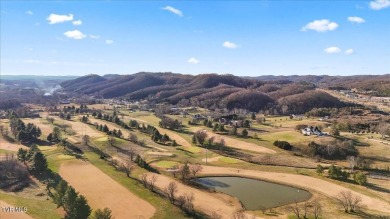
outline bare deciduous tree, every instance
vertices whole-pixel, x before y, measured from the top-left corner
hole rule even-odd
[[[198,141],[200,145],[203,146],[205,141],[207,137],[208,136],[206,131],[200,130],[198,131],[194,134],[194,135],[197,141],[197,143]]]
[[[174,165],[171,169],[172,169],[171,174],[172,172],[172,175],[176,178],[179,172],[179,166],[178,165]]]
[[[134,168],[134,163],[130,162],[132,161],[127,161],[123,163],[122,163],[121,167],[125,172],[128,178],[129,176],[130,178],[130,175],[132,171]]]
[[[175,202],[175,196],[178,191],[178,187],[176,182],[170,182],[166,188],[166,192],[169,199],[172,204]]]
[[[114,137],[110,136],[108,136],[107,140],[107,144],[108,142],[109,146],[113,146],[114,145],[116,140],[115,139]]]
[[[134,143],[138,143],[138,138],[135,134],[131,133],[130,133],[128,137],[128,140]]]
[[[118,167],[118,160],[113,158],[112,158],[110,162],[110,163],[117,171]]]
[[[294,205],[290,206],[289,209],[291,211],[298,217],[296,218],[300,218],[301,216],[300,212],[300,208],[297,202],[298,201],[295,201]]]
[[[338,198],[339,203],[341,204],[345,211],[346,212],[350,212],[348,211],[354,212],[359,208],[362,201],[362,199],[360,196],[352,194],[352,192],[350,191],[343,191],[339,193]]]
[[[194,199],[194,195],[192,193],[190,194],[184,194],[185,202],[184,207],[183,205],[183,209],[187,212],[187,214],[193,215],[195,213],[195,209],[193,203]]]
[[[155,188],[155,182],[156,182],[158,177],[156,176],[158,175],[152,175],[148,181],[148,184],[151,191],[154,192]]]
[[[246,219],[246,216],[243,210],[238,210],[234,212],[232,216],[233,218],[234,219]]]
[[[349,162],[350,169],[353,174],[354,171],[354,167],[356,166],[357,160],[354,156],[350,156],[346,159],[348,159],[348,164]]]
[[[356,212],[356,210],[360,207],[362,200],[361,196],[353,195],[352,196],[352,200],[350,202],[350,209],[352,212]]]
[[[322,207],[320,203],[316,200],[312,203],[313,209],[313,215],[315,219],[319,218],[321,216],[322,212]]]
[[[147,178],[147,174],[145,173],[143,173],[140,178],[140,180],[144,186],[145,187],[147,187],[147,181],[148,183]]]
[[[197,173],[201,171],[203,167],[199,164],[193,164],[195,165],[190,165],[190,170],[194,177],[195,177]]]
[[[83,135],[82,138],[82,143],[84,146],[88,146],[89,142],[90,142],[90,138],[89,135]]]
[[[309,203],[308,202],[304,202],[303,207],[303,218],[307,218],[307,216],[309,208]]]

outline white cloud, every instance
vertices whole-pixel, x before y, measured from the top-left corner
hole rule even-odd
[[[99,39],[101,37],[98,35],[90,35],[89,37],[92,39]]]
[[[68,31],[63,34],[66,36],[66,37],[79,40],[80,39],[82,39],[86,37],[86,35],[85,35],[81,32],[78,30],[74,30],[72,31]]]
[[[187,60],[187,62],[191,64],[198,64],[200,61],[193,57]]]
[[[324,52],[331,54],[338,53],[342,52],[341,51],[341,49],[337,47],[333,46],[334,47],[329,47],[324,50]]]
[[[64,23],[62,22],[72,21],[73,19],[73,14],[65,15],[50,14],[48,18],[47,16],[47,20],[49,21],[49,24]]]
[[[110,45],[114,43],[114,41],[112,40],[105,40],[106,44]]]
[[[29,11],[24,12],[28,15],[33,15],[34,13],[33,12],[29,10]]]
[[[384,9],[390,7],[390,0],[374,0],[369,3],[370,8],[374,10],[379,10]]]
[[[363,18],[355,16],[351,16],[353,17],[348,17],[348,20],[353,23],[364,23],[365,21]]]
[[[171,12],[181,17],[183,16],[183,15],[182,11],[179,10],[170,6],[167,6],[162,9],[165,10],[166,10]]]
[[[315,20],[305,25],[305,26],[301,28],[301,31],[313,30],[319,32],[333,31],[334,30],[339,26],[338,24],[334,22],[330,22],[330,21],[326,19],[323,19],[319,20]]]
[[[72,24],[76,26],[83,24],[82,23],[82,21],[80,20],[76,20],[78,21],[73,21]]]
[[[345,52],[346,55],[350,55],[354,54],[354,50],[352,49],[347,49]]]
[[[227,41],[225,41],[222,45],[223,47],[231,49],[235,49],[239,47],[235,44],[235,43]]]

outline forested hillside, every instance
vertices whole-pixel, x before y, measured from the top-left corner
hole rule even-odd
[[[60,85],[68,92],[72,92],[76,95],[86,94],[102,98],[118,98],[133,101],[146,99],[155,103],[163,102],[185,106],[198,106],[212,109],[223,108],[232,109],[237,108],[246,109],[253,112],[264,111],[283,114],[296,113],[303,113],[317,107],[341,107],[347,105],[327,94],[319,91],[315,91],[315,85],[310,82],[295,82],[283,79],[279,80],[262,81],[254,78],[246,78],[229,75],[205,74],[195,76],[169,73],[138,73],[131,75],[111,75],[107,76],[89,75],[64,82]]]
[[[333,76],[323,75],[319,76],[311,75],[305,75],[301,76],[297,75],[287,76],[274,76],[270,75],[266,76],[253,77],[253,79],[264,81],[283,81],[302,82],[306,82],[313,83],[320,87],[324,88],[337,89],[353,89],[353,88],[364,91],[371,91],[371,94],[375,96],[390,96],[390,73],[385,75],[365,75],[343,76]]]

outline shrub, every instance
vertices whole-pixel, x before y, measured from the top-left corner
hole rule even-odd
[[[286,141],[282,141],[276,140],[273,144],[273,145],[285,150],[291,150],[293,147],[290,143]]]

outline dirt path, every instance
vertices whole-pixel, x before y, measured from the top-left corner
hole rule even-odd
[[[347,188],[341,186],[327,181],[311,177],[302,175],[289,174],[283,173],[267,172],[251,170],[247,170],[232,168],[218,167],[204,166],[201,174],[208,175],[233,175],[256,178],[277,182],[299,187],[318,192],[332,198],[337,198],[338,194],[342,191],[351,191],[353,194],[361,196],[364,207],[370,209],[382,212],[390,213],[390,202],[385,202],[381,200],[364,195]]]
[[[2,149],[12,151],[18,151],[20,147],[21,148],[27,149],[29,148],[20,144],[12,143],[8,142],[2,138],[0,138],[0,149]]]
[[[225,136],[222,136],[218,134],[212,133],[214,132],[207,131],[208,138],[209,137],[214,136],[216,141],[220,141],[220,140],[222,137],[225,141],[227,146],[230,147],[245,150],[257,152],[261,153],[274,154],[276,153],[276,151],[251,143],[239,140]],[[193,130],[197,131],[202,130],[204,129],[198,128]]]
[[[59,173],[71,185],[79,192],[87,198],[88,202],[93,209],[109,207],[112,211],[112,215],[116,218],[151,218],[155,212],[155,208],[150,204],[144,200],[136,196],[90,163],[78,160],[70,162],[66,162],[61,165]]]
[[[0,201],[0,218],[3,219],[33,219],[32,217],[28,215],[24,212],[5,212],[5,210],[4,208],[10,207],[12,208],[15,207],[1,200]]]
[[[224,218],[232,218],[233,213],[238,210],[242,209],[240,204],[237,199],[232,198],[225,195],[223,195],[223,198],[216,197],[221,195],[219,194],[206,192],[190,187],[163,175],[154,174],[158,177],[155,185],[162,190],[166,188],[170,182],[176,182],[178,186],[178,191],[176,194],[177,197],[184,194],[194,194],[194,204],[195,208],[210,215],[215,212]],[[149,173],[148,176],[149,178],[154,173]],[[247,216],[251,219],[252,217]]]

